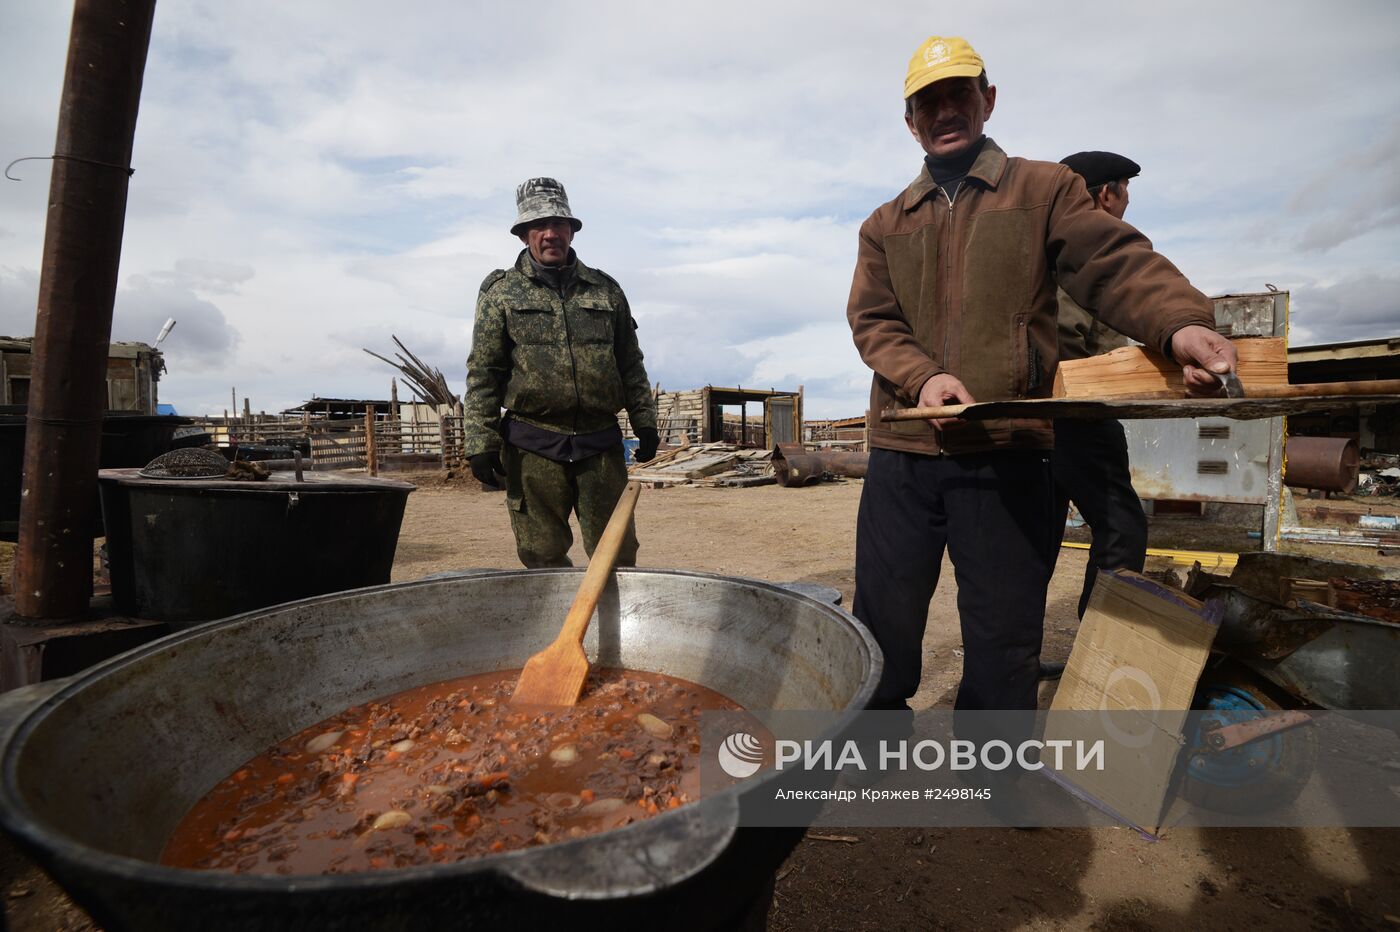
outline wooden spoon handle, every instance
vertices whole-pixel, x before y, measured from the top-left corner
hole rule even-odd
[[[570,640],[581,644],[597,602],[609,579],[632,518],[642,485],[636,481],[629,481],[621,496],[595,549],[559,636],[560,641]]]
[[[1253,387],[1245,385],[1245,397],[1274,398],[1332,396],[1359,396],[1390,394],[1400,394],[1400,379],[1345,382],[1315,383],[1303,383],[1284,385]]]
[[[1265,386],[1244,386],[1245,398],[1307,398],[1331,396],[1349,396],[1358,397],[1400,394],[1400,379],[1350,382],[1306,383]],[[961,417],[971,405],[965,404],[934,407],[912,408],[899,410],[889,409],[881,412],[881,420],[887,422]],[[1113,402],[1124,402],[1147,399],[1130,396],[1114,396],[1103,400]],[[1093,398],[1076,398],[1081,401],[1093,401]],[[1061,398],[1065,402],[1071,399]]]
[[[899,410],[890,409],[882,412],[881,420],[886,422],[914,420],[924,420],[936,418],[954,418],[959,417],[971,406],[968,404],[951,405],[905,409]]]

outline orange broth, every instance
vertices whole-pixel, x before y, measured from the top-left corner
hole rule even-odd
[[[662,675],[620,669],[591,672],[579,705],[569,708],[512,708],[509,701],[520,671],[481,674],[419,687],[352,708],[291,736],[243,765],[193,806],[168,839],[160,860],[168,866],[260,874],[332,874],[451,862],[603,832],[684,804],[698,795],[699,714],[703,711],[740,709],[738,705],[710,689]]]

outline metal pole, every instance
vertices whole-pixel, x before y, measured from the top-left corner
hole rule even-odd
[[[34,366],[28,403],[24,482],[15,575],[15,605],[18,616],[30,619],[76,618],[86,614],[92,590],[92,538],[107,362],[136,120],[155,0],[76,0],[57,131],[33,350]]]

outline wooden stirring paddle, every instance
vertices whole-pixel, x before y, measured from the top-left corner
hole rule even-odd
[[[621,545],[626,535],[641,489],[640,483],[631,480],[624,490],[595,549],[569,612],[558,636],[550,646],[532,656],[524,666],[511,700],[512,704],[570,706],[577,703],[590,667],[582,643],[598,599],[611,574]]]

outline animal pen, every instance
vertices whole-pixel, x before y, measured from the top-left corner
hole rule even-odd
[[[370,400],[316,399],[297,409],[275,414],[245,412],[240,416],[209,417],[196,420],[213,442],[228,446],[231,452],[251,444],[288,448],[288,458],[294,448],[307,451],[308,467],[318,470],[367,469],[371,474],[431,467],[449,468],[463,464],[464,435],[462,406],[397,403]]]
[[[462,406],[391,400],[317,398],[281,413],[252,412],[245,398],[242,413],[196,419],[196,429],[202,429],[211,441],[235,450],[252,444],[303,449],[309,468],[320,470],[366,469],[371,473],[433,467],[450,468],[463,465],[465,441]],[[661,443],[671,446],[717,443],[770,450],[781,443],[799,442],[802,436],[803,391],[705,387],[683,391],[655,391]],[[635,436],[625,411],[618,414],[619,425],[628,439]]]

